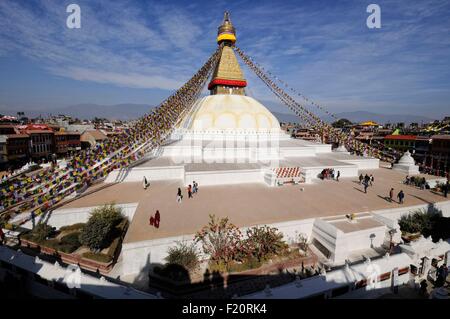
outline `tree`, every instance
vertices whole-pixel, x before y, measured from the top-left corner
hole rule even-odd
[[[85,226],[82,230],[80,236],[80,242],[84,245],[88,246],[92,251],[100,250],[106,247],[110,241],[112,232],[117,224],[123,219],[123,216],[120,209],[111,204],[93,210],[89,219]]]
[[[215,215],[209,215],[210,219],[209,223],[196,233],[194,239],[196,243],[201,241],[203,252],[209,255],[211,260],[217,263],[223,263],[227,266],[238,255],[242,248],[241,232],[238,227],[231,223],[229,223],[229,219],[227,218],[216,219]]]
[[[332,126],[335,128],[343,128],[349,126],[351,126],[353,124],[350,120],[343,118],[344,119],[340,119],[332,123]]]

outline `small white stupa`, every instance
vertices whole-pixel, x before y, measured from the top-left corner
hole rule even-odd
[[[335,151],[336,152],[348,154],[350,153],[348,151],[344,144],[340,144],[339,147],[336,148]]]
[[[415,165],[415,162],[409,151],[406,151],[402,157],[400,159],[398,163],[393,165],[393,169],[396,170],[403,172],[409,175],[416,175],[420,174],[419,170],[419,166]]]

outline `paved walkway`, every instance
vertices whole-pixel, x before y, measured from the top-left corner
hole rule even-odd
[[[368,188],[368,194],[364,194],[362,186],[358,183],[356,178],[344,178],[339,182],[332,180],[318,181],[310,185],[288,185],[272,188],[262,184],[250,184],[211,186],[200,186],[200,192],[189,200],[181,181],[152,182],[148,189],[144,190],[141,183],[121,183],[99,191],[68,204],[63,208],[76,207],[86,207],[100,205],[107,203],[125,203],[140,202],[125,239],[126,243],[194,233],[209,221],[208,215],[227,216],[239,227],[252,225],[337,215],[373,210],[402,207],[397,203],[391,203],[385,200],[390,187],[394,187],[396,193],[402,188],[406,194],[404,206],[409,206],[446,200],[443,196],[402,184],[405,175],[388,169],[379,169],[372,171],[363,171],[363,173],[374,174],[375,180],[374,186]],[[158,209],[161,215],[160,229],[149,226],[149,216]],[[178,186],[182,188],[184,195],[182,203],[176,203],[176,194]]]

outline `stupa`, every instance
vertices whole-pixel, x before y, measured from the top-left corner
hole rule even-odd
[[[400,171],[409,175],[416,175],[420,174],[419,169],[409,151],[406,151],[402,157],[400,158],[399,162],[393,165],[393,169],[399,171]]]
[[[129,182],[142,181],[145,175],[148,181],[180,179],[187,185],[195,181],[202,185],[232,184],[241,183],[264,183],[270,186],[281,185],[288,182],[301,183],[312,183],[325,168],[339,170],[341,177],[353,177],[358,175],[358,169],[378,169],[379,159],[353,156],[341,149],[334,153],[330,145],[293,138],[281,129],[278,119],[262,104],[255,99],[246,95],[247,82],[239,64],[233,48],[237,40],[236,30],[231,21],[229,13],[225,12],[222,24],[219,26],[216,40],[221,49],[219,58],[208,86],[209,95],[199,98],[194,104],[192,108],[178,124],[167,143],[155,152],[149,155],[146,161],[124,173],[119,171],[112,172],[108,177],[107,182]]]

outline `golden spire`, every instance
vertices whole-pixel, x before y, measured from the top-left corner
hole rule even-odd
[[[230,16],[228,11],[225,11],[224,16],[224,18],[221,26],[219,26],[218,31],[217,41],[218,43],[219,44],[225,41],[226,42],[230,41],[229,42],[233,44],[236,42],[236,31],[231,22]]]
[[[213,74],[212,79],[208,86],[208,88],[212,95],[217,94],[226,94],[245,95],[245,88],[247,84],[232,47],[236,40],[235,31],[230,19],[229,13],[225,11],[223,22],[219,27],[217,41],[219,45],[223,44],[219,60]]]

